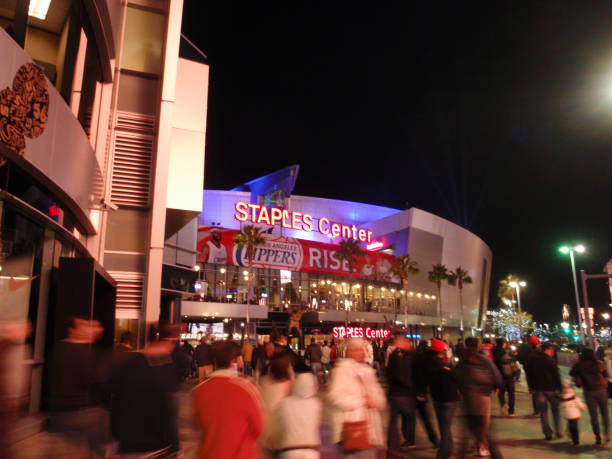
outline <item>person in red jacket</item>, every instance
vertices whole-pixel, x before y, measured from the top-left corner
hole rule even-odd
[[[260,457],[257,441],[263,430],[264,424],[264,411],[260,393],[255,384],[248,378],[239,375],[237,370],[239,354],[234,344],[224,341],[213,345],[213,358],[215,369],[208,379],[194,388],[193,393],[197,420],[201,430],[201,442],[199,455],[200,459],[217,458],[250,459]]]
[[[492,361],[494,361],[493,352],[493,345],[488,337],[483,340],[482,349],[482,353],[486,356]]]

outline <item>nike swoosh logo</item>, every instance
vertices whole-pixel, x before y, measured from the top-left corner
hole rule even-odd
[[[12,275],[9,279],[8,285],[9,291],[15,291],[34,280],[34,279],[38,277],[38,275],[26,279],[17,281]]]

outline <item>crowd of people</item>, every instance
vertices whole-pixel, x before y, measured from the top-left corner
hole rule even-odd
[[[500,416],[516,416],[516,383],[524,372],[545,441],[563,437],[562,415],[567,420],[572,444],[580,444],[578,424],[582,412],[588,410],[596,445],[609,442],[608,375],[599,353],[585,347],[570,372],[571,380],[562,381],[556,361],[556,347],[532,337],[517,346],[499,338],[494,343],[471,336],[451,346],[439,339],[417,342],[398,329],[388,341],[352,339],[318,342],[314,337],[302,352],[295,352],[287,343],[287,337],[275,332],[264,342],[223,340],[211,343],[205,335],[196,347],[181,342],[178,326],[150,327],[146,346],[136,352],[134,338],[129,332],[122,334],[120,344],[111,352],[97,352],[94,344],[104,332],[98,321],[74,318],[69,324],[65,338],[54,346],[46,405],[49,415],[48,429],[87,449],[89,457],[175,457],[181,455],[178,424],[181,382],[192,382],[191,399],[200,436],[199,458],[319,458],[322,445],[321,426],[326,425],[337,453],[349,458],[405,457],[416,445],[415,429],[418,417],[438,458],[462,457],[473,452],[482,457],[502,457],[491,429],[491,415],[498,404]],[[466,434],[457,442],[452,433],[460,411],[463,415]],[[584,403],[572,386],[583,388]],[[4,451],[0,451],[0,457],[11,457]]]
[[[524,371],[533,402],[534,414],[539,416],[545,440],[562,437],[559,407],[567,421],[573,445],[579,443],[577,422],[584,407],[588,405],[596,444],[608,443],[609,439],[607,404],[608,376],[603,364],[592,350],[584,349],[570,373],[576,385],[583,388],[587,404],[583,403],[573,391],[570,380],[562,383],[556,360],[556,347],[549,343],[540,343],[534,335],[518,347],[499,338],[493,343],[473,337],[458,341],[454,347],[439,339],[417,343],[398,330],[388,342],[369,342],[358,338],[318,344],[314,337],[301,356],[287,346],[286,337],[278,335],[245,355],[236,350],[236,378],[242,365],[253,370],[251,382],[261,392],[262,414],[266,421],[257,440],[253,437],[253,448],[261,448],[265,458],[300,450],[296,457],[318,457],[320,442],[317,423],[321,422],[321,402],[325,407],[325,419],[331,429],[333,443],[345,457],[377,457],[378,452],[385,451],[388,458],[403,457],[415,446],[415,425],[419,417],[438,458],[464,456],[475,444],[478,456],[502,457],[491,433],[491,414],[497,398],[500,416],[515,417],[516,383]],[[293,419],[299,412],[286,411],[279,425],[278,407],[307,379],[313,410],[312,416],[300,412],[306,419]],[[451,430],[458,408],[463,411],[468,434],[456,446]],[[288,422],[293,432],[304,432],[285,439]],[[554,431],[548,422],[548,405],[552,410]],[[325,385],[325,389],[315,398],[317,384]],[[204,393],[208,385],[205,381],[195,392]],[[350,440],[361,432],[361,445]],[[603,419],[603,430],[599,428],[598,409]],[[204,448],[201,457],[215,457]],[[389,417],[385,423],[381,415],[386,411]]]

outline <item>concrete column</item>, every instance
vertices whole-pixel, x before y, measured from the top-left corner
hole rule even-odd
[[[147,260],[147,275],[144,296],[145,320],[147,325],[158,322],[160,313],[161,280],[165,232],[166,208],[172,127],[173,108],[175,99],[176,76],[177,72],[183,4],[182,0],[170,0],[168,11],[168,22],[164,54],[163,78],[159,116],[156,159],[152,192],[152,200],[150,234],[150,241]]]

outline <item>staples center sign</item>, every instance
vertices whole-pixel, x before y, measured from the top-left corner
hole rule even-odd
[[[284,228],[310,232],[315,231],[314,220],[313,216],[307,213],[296,212],[274,207],[269,208],[262,205],[242,202],[235,203],[235,218],[241,222],[251,222],[257,224],[264,224],[272,226],[279,224]],[[347,225],[331,222],[327,217],[320,217],[318,221],[317,228],[320,233],[327,235],[331,234],[334,237],[350,238],[358,241],[370,243],[371,239],[372,231],[365,229],[356,227],[356,225]]]
[[[350,327],[338,326],[332,328],[333,338],[357,338],[378,339],[385,339],[389,337],[391,333],[389,329],[374,329],[369,327],[365,328],[361,327]]]

